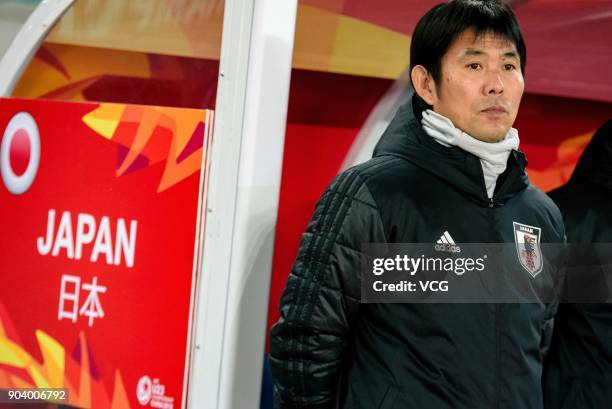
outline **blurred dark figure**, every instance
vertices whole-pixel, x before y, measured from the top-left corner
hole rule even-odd
[[[544,369],[543,383],[545,409],[597,409],[612,408],[612,299],[610,292],[612,279],[612,120],[608,120],[596,133],[583,154],[569,182],[549,194],[563,213],[568,243],[568,269],[563,301],[560,305],[555,321],[553,339]]]

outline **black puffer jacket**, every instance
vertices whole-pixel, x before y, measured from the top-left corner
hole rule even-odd
[[[594,136],[582,156],[569,182],[562,187],[553,191],[550,195],[562,211],[567,230],[567,237],[570,249],[567,299],[559,307],[550,354],[545,367],[545,408],[550,409],[600,409],[612,407],[612,298],[610,294],[612,263],[612,156],[612,121],[608,121]],[[591,243],[595,246],[584,246]]]
[[[447,230],[456,243],[514,243],[513,221],[541,228],[541,242],[560,243],[564,236],[561,215],[552,201],[529,183],[524,169],[526,162],[522,153],[515,151],[510,155],[506,172],[500,176],[493,199],[487,199],[482,168],[478,158],[456,147],[444,148],[425,133],[411,103],[400,109],[378,144],[373,159],[338,175],[323,195],[303,236],[298,254],[281,299],[281,318],[271,331],[270,358],[277,408],[330,408],[439,409],[538,409],[542,407],[541,368],[547,332],[556,308],[551,304],[360,304],[360,251],[362,243],[435,243]],[[553,286],[542,274],[534,277],[544,285]],[[518,274],[527,274],[516,261]]]

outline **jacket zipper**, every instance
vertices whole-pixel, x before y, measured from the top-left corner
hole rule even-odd
[[[496,408],[502,409],[504,400],[502,399],[501,390],[501,383],[502,347],[501,349],[502,338],[501,334],[503,306],[498,303],[495,303],[495,313],[494,315],[495,323],[495,392]],[[503,206],[503,202],[494,200],[497,198],[501,198],[516,175],[518,170],[518,166],[513,167],[508,176],[495,194],[488,201],[489,212],[493,229],[495,231],[496,225],[494,216],[495,208]]]
[[[504,400],[501,395],[501,366],[502,354],[501,347],[502,339],[501,332],[502,304],[494,303],[494,321],[495,355],[494,382],[494,400],[496,409],[501,409],[503,405]],[[520,166],[516,163],[499,189],[491,198],[487,198],[485,204],[488,209],[489,218],[493,231],[496,232],[495,211],[495,207],[503,207],[503,203],[494,199],[501,198],[516,175]]]
[[[511,182],[514,178],[520,167],[518,164],[515,164],[501,186],[497,192],[493,194],[493,197],[489,199],[489,207],[493,207],[497,206],[501,208],[502,204],[501,202],[496,202],[495,199],[496,197],[500,198],[507,189]]]
[[[501,390],[501,326],[502,310],[501,305],[496,302],[494,305],[494,341],[495,353],[494,376],[494,408],[497,409],[501,408],[502,401]],[[504,206],[501,202],[497,202],[491,197],[488,202],[488,209],[489,219],[494,232],[496,232],[496,222],[495,217],[496,207],[500,207]],[[494,284],[494,288],[498,285]]]
[[[499,303],[494,303],[494,346],[495,350],[494,375],[494,408],[497,409],[501,407],[501,348],[501,333],[500,329],[501,309]],[[502,203],[495,202],[494,198],[489,198],[488,203],[488,208],[487,212],[489,216],[489,221],[494,232],[496,227],[495,216],[496,207],[502,207]],[[496,284],[494,286],[495,289]]]

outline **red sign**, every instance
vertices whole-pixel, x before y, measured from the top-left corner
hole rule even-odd
[[[34,100],[0,99],[0,228],[0,389],[23,388],[68,388],[70,405],[85,408],[185,408],[193,298],[199,243],[200,209],[204,199],[204,160],[208,155],[212,117],[211,111],[111,104],[75,103]]]

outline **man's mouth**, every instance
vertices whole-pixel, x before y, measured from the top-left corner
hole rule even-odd
[[[489,107],[481,111],[482,114],[486,115],[486,117],[490,119],[497,120],[505,117],[508,115],[508,111],[503,107],[500,105],[495,105],[490,107]]]
[[[507,113],[507,110],[501,106],[499,105],[494,105],[496,106],[492,106],[481,111],[485,113],[496,114],[503,114]]]

